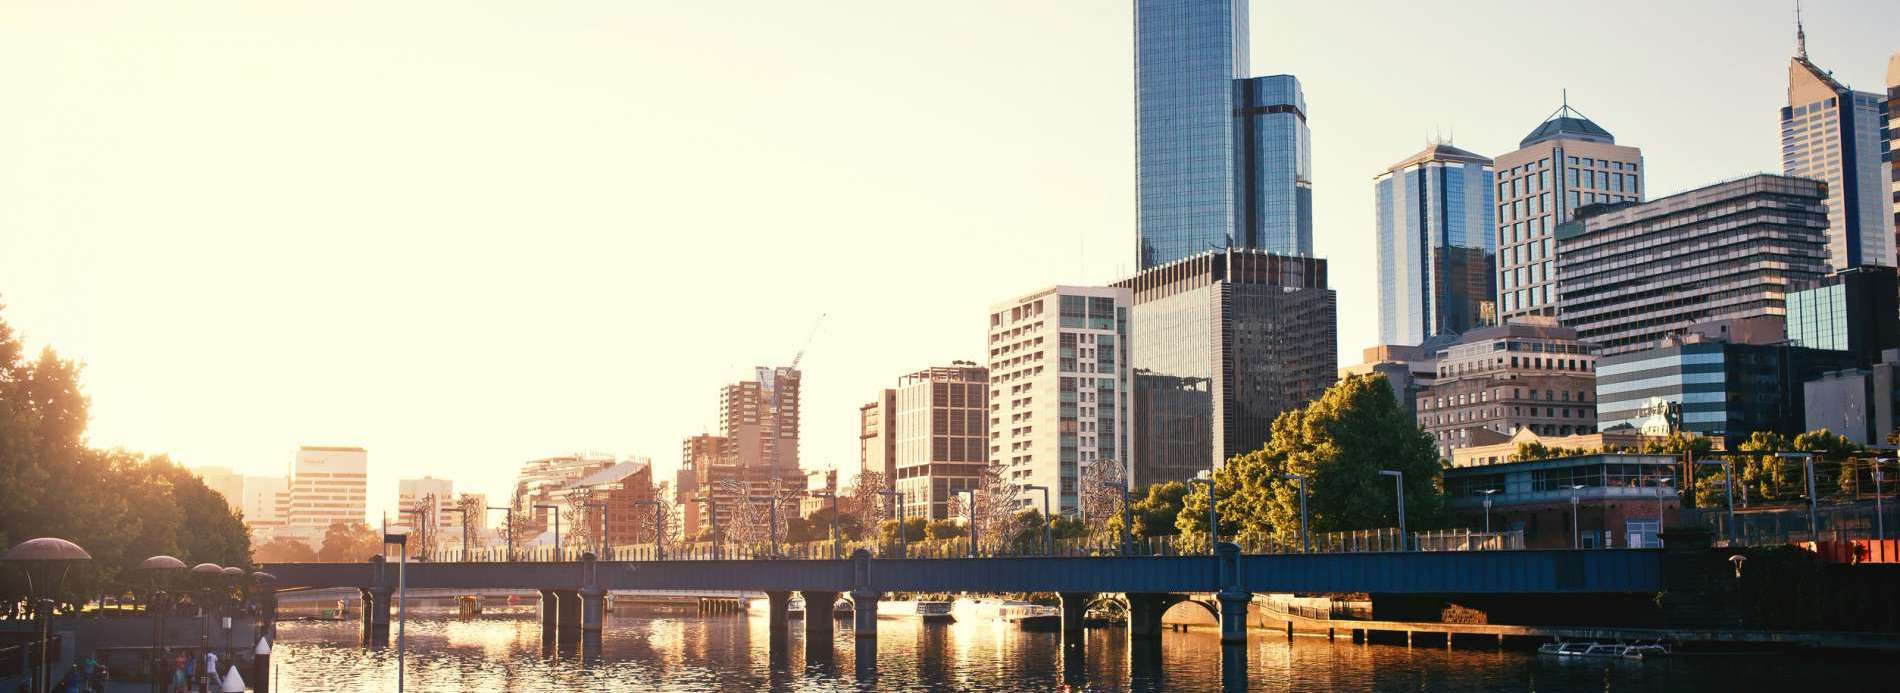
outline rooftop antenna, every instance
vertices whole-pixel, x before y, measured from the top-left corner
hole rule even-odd
[[[1805,44],[1805,36],[1801,13],[1800,0],[1796,0],[1795,5],[1795,15],[1797,27],[1797,57],[1802,60],[1807,60],[1807,55]]]

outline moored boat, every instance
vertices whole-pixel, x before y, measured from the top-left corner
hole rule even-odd
[[[1650,657],[1670,655],[1670,649],[1659,641],[1639,642],[1628,644],[1620,642],[1612,643],[1602,643],[1591,641],[1558,641],[1540,646],[1537,651],[1541,655],[1563,658],[1601,658],[1635,660],[1640,660]]]

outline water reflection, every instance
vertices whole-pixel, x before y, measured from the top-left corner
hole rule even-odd
[[[782,690],[786,691],[905,690],[1009,691],[1058,689],[1115,691],[1332,690],[1566,691],[1570,690],[1832,688],[1881,679],[1882,671],[1865,662],[1770,656],[1707,658],[1685,657],[1638,663],[1540,661],[1529,653],[1351,644],[1304,639],[1291,643],[1269,631],[1255,631],[1249,645],[1223,647],[1215,632],[1165,633],[1160,641],[1130,641],[1121,629],[1090,630],[1079,650],[1063,646],[1060,633],[1024,632],[988,624],[925,624],[913,619],[880,621],[876,641],[856,639],[848,622],[839,622],[829,642],[806,642],[801,622],[775,634],[762,615],[610,616],[597,644],[575,637],[573,647],[545,645],[533,613],[490,614],[472,622],[442,617],[411,619],[407,634],[410,689],[425,691],[627,691]],[[274,656],[276,691],[386,691],[395,684],[395,651],[359,648],[355,623],[283,623]],[[841,673],[836,662],[848,660],[852,670]],[[770,642],[784,638],[775,658]]]

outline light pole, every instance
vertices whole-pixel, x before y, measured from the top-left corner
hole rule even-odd
[[[506,511],[505,520],[505,531],[507,542],[507,553],[506,560],[510,562],[514,561],[514,514],[512,506],[486,506],[487,510],[502,510]]]
[[[190,576],[197,589],[194,598],[194,606],[198,606],[201,625],[201,647],[209,656],[201,656],[195,660],[199,663],[199,675],[202,682],[215,681],[218,674],[208,665],[215,654],[211,652],[210,633],[211,606],[218,581],[222,579],[224,569],[217,564],[207,562],[191,567]]]
[[[1573,549],[1581,548],[1580,543],[1580,536],[1581,532],[1580,523],[1580,490],[1585,487],[1581,484],[1569,486],[1572,492],[1571,497],[1571,501],[1573,508]]]
[[[46,642],[49,638],[50,621],[53,616],[53,601],[49,595],[57,591],[73,561],[91,560],[89,553],[75,543],[62,539],[49,537],[29,540],[14,546],[0,556],[0,562],[20,564],[26,576],[29,608],[37,621],[35,632],[37,652],[32,655],[34,667],[33,687],[37,693],[51,690],[46,658]]]
[[[965,504],[966,515],[969,526],[969,538],[970,548],[969,555],[972,559],[977,557],[978,527],[975,502],[975,489],[967,488],[958,492],[965,495],[968,499]]]
[[[1724,455],[1723,460],[1725,495],[1729,545],[1733,546],[1737,542],[1738,532],[1734,512],[1734,501],[1733,488],[1734,474],[1733,461],[1731,457]]]
[[[442,512],[450,512],[457,513],[459,518],[458,526],[461,528],[462,542],[461,553],[460,558],[462,562],[468,562],[469,538],[470,534],[467,517],[467,508],[463,507],[457,507],[453,508],[445,508]]]
[[[1884,541],[1884,512],[1882,502],[1882,485],[1884,474],[1880,465],[1884,461],[1888,461],[1893,458],[1875,458],[1873,462],[1872,476],[1875,486],[1877,540]]]
[[[1310,553],[1310,537],[1307,506],[1308,502],[1308,493],[1306,476],[1292,473],[1282,473],[1281,476],[1288,479],[1297,481],[1299,485],[1300,501],[1300,528],[1302,548],[1302,553]]]
[[[712,543],[712,552],[714,560],[718,559],[721,540],[718,529],[716,510],[716,500],[709,491],[705,495],[695,496],[694,501],[704,503],[706,507],[707,521],[710,532],[710,539]]]
[[[1049,488],[1045,485],[1030,484],[1022,486],[1023,490],[1041,492],[1043,506],[1041,519],[1043,526],[1045,556],[1053,556],[1053,549],[1049,501]]]
[[[233,669],[238,665],[232,647],[232,631],[234,616],[241,606],[241,601],[221,598],[220,605],[225,613],[220,616],[220,622],[224,631],[223,638],[225,653],[224,663]],[[227,585],[226,596],[239,592],[249,574],[244,569],[234,566],[226,566],[221,572]]]
[[[1666,488],[1670,487],[1673,483],[1673,479],[1666,476],[1658,479],[1657,483],[1658,493],[1658,514],[1657,537],[1658,546],[1661,546],[1661,535],[1663,531],[1665,522],[1665,508],[1667,493]]]
[[[187,566],[180,559],[167,555],[156,555],[144,560],[138,567],[150,577],[152,588],[147,603],[148,616],[153,620],[153,645],[150,653],[153,664],[153,693],[161,693],[164,685],[162,652],[164,648],[164,614],[169,608],[168,601],[170,597],[163,589],[163,580],[169,575],[186,570]]]
[[[1790,452],[1779,452],[1774,455],[1778,458],[1798,458],[1803,460],[1805,484],[1808,498],[1808,512],[1810,539],[1819,542],[1819,529],[1817,520],[1815,482],[1814,475],[1814,453]]]
[[[403,690],[405,679],[406,612],[407,608],[406,585],[407,533],[386,533],[383,540],[385,551],[392,544],[398,546],[400,550],[398,577],[398,597],[399,601],[397,643],[398,665],[398,693]]]
[[[771,553],[775,557],[779,554],[778,535],[778,515],[781,498],[781,477],[775,473],[771,478],[773,485],[773,490],[769,507],[769,536]]]
[[[888,496],[892,498],[893,514],[897,523],[898,549],[897,558],[906,558],[907,542],[904,511],[902,503],[901,492],[890,489],[876,491],[880,496]]]
[[[1191,482],[1196,483],[1206,483],[1208,491],[1208,516],[1210,540],[1209,552],[1211,556],[1215,554],[1215,548],[1218,543],[1218,516],[1216,504],[1215,484],[1211,474],[1207,470],[1202,470]]]
[[[1392,476],[1395,480],[1395,495],[1397,499],[1398,524],[1400,551],[1406,551],[1409,543],[1406,530],[1403,489],[1403,472],[1395,470],[1382,470],[1378,473],[1383,476]]]
[[[561,541],[560,520],[559,506],[547,504],[535,504],[532,508],[539,509],[550,509],[553,520],[555,561],[560,561],[564,553],[564,547]]]
[[[1483,494],[1484,520],[1485,532],[1488,536],[1491,532],[1491,509],[1493,505],[1492,495],[1498,492],[1500,489],[1485,489],[1479,492]]]
[[[664,560],[664,503],[657,499],[646,499],[644,500],[636,500],[632,503],[634,507],[649,505],[654,506],[654,534],[655,560]]]

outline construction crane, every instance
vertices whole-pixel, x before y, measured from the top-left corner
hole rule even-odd
[[[801,361],[804,354],[815,337],[823,321],[827,314],[822,312],[815,320],[810,330],[806,339],[796,354],[790,365],[790,369],[796,369]]]

